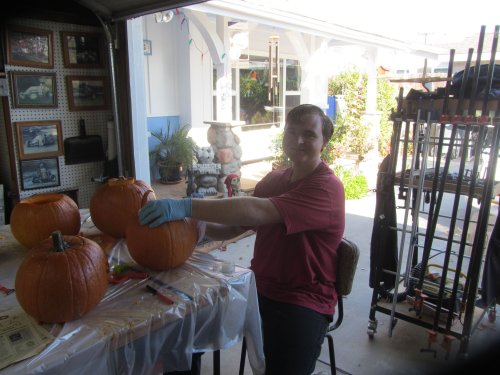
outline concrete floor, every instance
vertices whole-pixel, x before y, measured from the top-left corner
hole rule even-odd
[[[377,332],[371,338],[367,332],[372,294],[372,290],[369,286],[370,256],[370,245],[375,205],[375,193],[371,192],[365,197],[358,200],[350,200],[346,202],[346,226],[345,237],[355,242],[359,246],[361,252],[352,292],[344,301],[344,322],[333,334],[335,346],[338,373],[358,375],[438,374],[453,370],[453,373],[462,373],[453,366],[461,363],[457,353],[459,344],[458,340],[453,340],[448,357],[442,344],[443,334],[438,334],[437,342],[431,348],[436,350],[436,358],[432,353],[420,351],[428,347],[428,333],[424,327],[398,320],[390,334],[391,316],[380,312],[375,313],[378,324]],[[471,337],[468,352],[470,358],[480,353],[495,347],[500,354],[500,324],[497,318],[493,323],[485,317],[478,316],[477,326]],[[253,251],[254,236],[250,236],[228,245],[226,252],[219,249],[212,250],[211,254],[220,259],[233,262],[244,267],[249,266]],[[234,347],[221,352],[221,375],[233,375],[238,373],[241,349],[241,343]],[[250,183],[252,179],[258,179],[266,172],[267,166],[263,165],[259,171],[255,166],[242,171],[246,177],[245,184]],[[212,374],[212,354],[206,353],[202,358],[202,374]],[[314,374],[330,374],[330,368],[319,361]],[[320,359],[328,361],[327,343],[325,341]],[[253,374],[247,359],[245,374]],[[499,308],[494,315],[499,316]],[[494,359],[497,365],[500,360]]]

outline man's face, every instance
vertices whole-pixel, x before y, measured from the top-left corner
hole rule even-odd
[[[324,144],[322,132],[322,124],[320,116],[316,114],[306,114],[301,117],[299,121],[286,124],[283,140],[283,148],[287,156],[295,163],[302,163],[310,161],[315,161],[320,157],[322,148]]]

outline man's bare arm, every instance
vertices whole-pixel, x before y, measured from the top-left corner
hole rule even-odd
[[[201,220],[234,226],[255,226],[282,222],[281,214],[270,200],[266,198],[248,197],[235,197],[220,199],[192,199],[192,212],[191,217]]]
[[[247,228],[239,226],[234,226],[223,224],[213,223],[207,222],[205,230],[205,236],[210,239],[215,240],[225,240],[237,237],[247,231]]]

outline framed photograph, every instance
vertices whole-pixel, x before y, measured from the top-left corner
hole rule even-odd
[[[144,55],[152,55],[152,44],[151,40],[143,40],[143,45]]]
[[[46,158],[20,161],[20,173],[22,189],[27,190],[44,188],[58,186],[60,185],[60,176],[58,158],[54,157],[55,158]]]
[[[61,33],[64,63],[65,68],[100,68],[104,67],[104,36],[99,33],[74,32],[62,31]]]
[[[63,141],[61,121],[57,120],[49,120],[47,121],[40,121],[18,122],[15,123],[16,128],[19,158],[23,160],[63,155]]]
[[[10,78],[12,90],[13,104],[13,108],[44,108],[57,107],[56,73],[37,73],[15,72],[10,72]]]
[[[17,65],[41,68],[53,68],[53,36],[52,31],[48,30],[31,28],[19,26],[9,25],[6,30],[7,63],[13,65]]]
[[[66,81],[68,97],[68,105],[70,111],[101,110],[109,109],[109,87],[107,78],[103,76],[66,76]]]

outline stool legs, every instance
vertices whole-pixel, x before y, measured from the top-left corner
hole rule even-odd
[[[244,373],[245,364],[246,354],[246,341],[244,337],[243,338],[242,343],[242,347],[240,360],[239,375],[243,375]]]
[[[216,375],[220,375],[220,350],[217,350],[213,352],[213,374]]]

